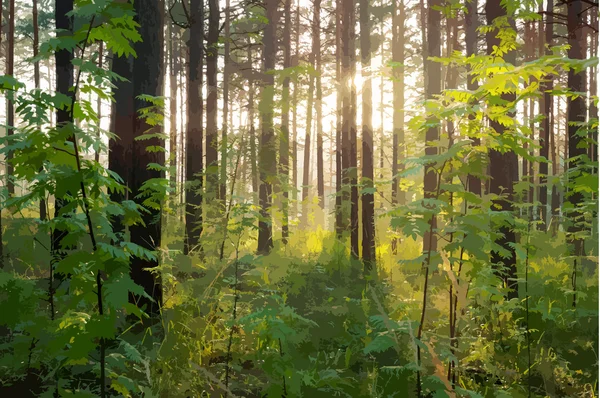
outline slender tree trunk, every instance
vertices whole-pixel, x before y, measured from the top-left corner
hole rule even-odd
[[[287,245],[287,240],[289,236],[289,217],[288,213],[289,199],[289,125],[289,118],[290,108],[289,104],[290,84],[290,78],[287,73],[283,81],[282,96],[282,104],[281,127],[279,155],[280,155],[280,166],[279,173],[282,179],[282,189],[283,193],[282,208],[283,217],[282,222],[282,242]],[[284,17],[283,40],[284,62],[283,66],[285,70],[291,67],[291,0],[284,0]]]
[[[317,166],[317,188],[318,202],[321,209],[325,208],[324,185],[323,154],[323,136],[322,95],[322,81],[321,76],[322,72],[321,67],[322,62],[320,37],[321,31],[321,22],[320,18],[321,8],[321,0],[314,0],[315,23],[313,26],[313,37],[315,41],[316,55],[315,63],[316,73],[316,122],[316,140],[317,148],[316,152]]]
[[[476,55],[477,53],[478,32],[477,31],[479,24],[478,16],[477,14],[478,4],[477,0],[466,0],[465,33],[466,55],[469,56]],[[476,195],[481,195],[481,179],[477,176],[472,174],[468,174],[468,188],[470,192]],[[478,82],[473,80],[473,77],[469,74],[467,77],[467,89],[472,92],[478,89]],[[469,115],[470,131],[475,129],[478,124],[475,120],[475,115]],[[479,146],[481,143],[479,138],[474,136],[470,139],[473,141],[473,146]]]
[[[491,149],[489,153],[491,174],[490,189],[491,194],[504,196],[494,201],[494,206],[500,210],[509,212],[513,210],[512,202],[513,198],[513,185],[518,179],[518,160],[515,152],[507,152],[503,153]],[[509,253],[508,258],[496,251],[492,252],[491,260],[509,289],[509,298],[517,297],[516,272],[516,263],[515,244],[516,240],[515,231],[504,225],[497,228],[501,236],[495,242]],[[486,4],[486,14],[488,26],[492,24],[495,19],[507,16],[507,12],[501,4],[501,0],[488,0]],[[486,37],[488,54],[492,54],[494,47],[500,44],[497,31],[493,30],[487,33]],[[490,120],[490,127],[500,134],[505,134],[505,127],[496,121]],[[504,55],[504,61],[515,65],[516,52],[512,51]],[[509,102],[515,99],[515,93],[502,94],[502,99]]]
[[[15,28],[15,0],[9,0],[9,11],[8,44],[8,52],[6,60],[6,75],[13,77],[14,75],[14,50]],[[8,92],[7,103],[7,136],[9,137],[13,135],[15,126],[13,97],[12,92]],[[14,195],[14,190],[15,190],[13,177],[14,169],[11,161],[13,157],[12,151],[8,151],[6,155],[7,188],[9,195]]]
[[[164,151],[148,151],[149,147],[164,147],[164,142],[158,138],[139,140],[137,138],[149,133],[158,133],[159,126],[150,126],[146,120],[138,115],[140,110],[147,107],[148,103],[137,98],[143,94],[161,97],[164,77],[163,54],[163,14],[160,0],[147,0],[142,3],[136,1],[134,5],[137,21],[140,25],[139,31],[142,41],[135,44],[135,49],[137,56],[134,61],[135,78],[133,79],[134,107],[133,142],[131,183],[130,187],[134,198],[139,195],[143,184],[151,178],[163,178],[163,172],[147,168],[150,163],[164,164]],[[154,317],[158,316],[162,300],[162,284],[159,276],[148,271],[158,265],[158,261],[145,258],[133,257],[131,265],[131,275],[134,282],[143,287],[145,292],[153,301],[145,297],[138,297],[136,301],[138,306]],[[161,224],[160,210],[149,209],[142,213],[143,224],[130,226],[131,241],[149,250],[156,250],[161,247]],[[137,199],[140,206],[142,200]]]
[[[39,62],[37,58],[39,51],[39,38],[38,5],[38,0],[33,0],[32,10],[33,38],[33,55],[36,60],[34,63],[34,85],[35,89],[40,89],[40,67]],[[40,220],[47,220],[47,215],[46,200],[41,197],[39,205]],[[0,3],[0,15],[1,13],[1,5]],[[39,125],[38,128],[42,128]],[[1,21],[0,24],[1,27]]]
[[[540,110],[544,117],[541,123],[540,140],[540,156],[550,161],[549,150],[552,132],[551,127],[551,123],[552,97],[551,92],[553,89],[553,77],[550,73],[543,80],[541,88],[544,94],[540,102]],[[542,230],[546,230],[548,226],[548,214],[547,203],[548,197],[547,192],[547,187],[548,163],[542,161],[539,165],[539,182],[540,186],[539,193],[539,199],[543,224],[541,226]],[[554,31],[553,26],[553,0],[547,0],[546,5],[545,23],[544,36],[542,36],[542,29],[540,29],[540,58],[544,49],[544,45],[546,46],[545,55],[551,55],[553,51],[549,50],[552,45]],[[540,28],[542,27],[540,22]]]
[[[574,97],[567,96],[567,121],[568,143],[568,166],[570,170],[577,169],[582,161],[579,157],[586,154],[587,150],[582,143],[583,138],[577,134],[581,126],[586,120],[586,105],[584,96],[579,95]],[[585,22],[584,5],[583,0],[572,0],[567,5],[567,19],[568,41],[569,46],[568,55],[569,59],[582,60],[586,58],[586,54],[584,46],[584,31],[583,27]],[[581,222],[582,213],[577,208],[581,206],[584,198],[581,192],[572,190],[567,195],[567,199],[572,207],[570,218],[572,223],[568,231],[574,234],[582,230],[577,223]],[[586,71],[575,71],[571,69],[568,73],[568,81],[567,86],[570,91],[574,93],[586,92]],[[573,246],[573,256],[583,256],[583,239],[571,238],[570,241]],[[575,259],[576,263],[580,259]]]
[[[360,33],[362,72],[363,85],[362,90],[362,173],[363,185],[367,192],[362,194],[362,256],[364,267],[365,275],[369,275],[374,266],[376,258],[375,241],[374,191],[374,176],[373,141],[372,118],[372,93],[371,70],[371,36],[369,18],[369,0],[360,0]]]
[[[254,93],[254,86],[253,71],[251,71],[250,76],[251,76],[248,83],[249,87],[248,106],[248,113],[250,137],[250,156],[252,180],[252,188],[254,203],[258,205],[259,183],[259,175],[257,165],[257,152],[256,143],[255,120]],[[253,65],[253,60],[251,47],[249,44],[248,51],[248,55],[249,65]]]
[[[262,123],[261,143],[259,159],[259,170],[261,183],[259,190],[260,214],[258,229],[258,241],[257,254],[268,254],[273,247],[271,207],[272,203],[272,182],[276,174],[276,159],[273,122],[274,90],[274,76],[272,72],[275,68],[276,48],[276,39],[275,28],[277,24],[277,0],[266,0],[266,11],[268,22],[264,28],[263,45],[263,56],[264,64],[260,111]]]
[[[178,162],[177,152],[178,148],[177,143],[177,137],[178,133],[177,128],[177,79],[179,72],[179,42],[177,38],[176,28],[172,22],[168,23],[169,31],[168,50],[169,74],[169,78],[170,94],[169,98],[170,116],[170,152],[170,180],[171,186],[174,190],[173,196],[177,199]]]
[[[230,62],[230,44],[231,39],[230,30],[230,0],[226,0],[225,13],[225,19],[224,26],[225,30],[224,45],[224,60],[223,83],[222,129],[220,150],[221,150],[220,180],[219,185],[219,197],[225,204],[226,198],[227,172],[228,122],[229,110],[229,96]]]
[[[203,53],[204,7],[203,0],[190,0],[191,15],[190,36],[188,43],[189,59],[187,93],[187,136],[186,149],[187,153],[186,160],[186,237],[184,250],[186,254],[197,247],[203,227],[202,223],[203,169],[203,103],[202,93],[203,73],[202,61]]]
[[[220,190],[219,184],[218,161],[218,127],[217,123],[218,101],[217,72],[219,29],[219,0],[209,0],[209,24],[208,29],[206,61],[207,65],[206,74],[207,83],[206,124],[206,188],[205,192],[207,203],[212,203],[212,200],[218,197]]]
[[[358,170],[357,147],[358,143],[357,134],[357,94],[355,81],[356,69],[356,34],[355,30],[356,20],[356,14],[354,10],[355,3],[353,2],[353,7],[347,9],[350,14],[349,35],[350,69],[350,104],[351,108],[350,113],[350,167],[350,199],[351,203],[350,210],[350,220],[351,254],[354,258],[359,258],[359,214],[358,207],[359,203],[358,192]]]
[[[308,213],[311,209],[308,205],[308,199],[311,181],[309,177],[311,166],[311,131],[313,119],[314,92],[315,84],[315,78],[313,73],[309,78],[309,84],[306,116],[305,139],[304,151],[303,170],[302,199],[302,224],[306,228],[308,220]],[[318,21],[317,8],[321,6],[317,5],[321,0],[315,0],[315,8],[313,13],[312,30],[312,50],[309,56],[309,66],[314,69],[315,63],[315,54],[319,51],[318,47],[318,38],[319,32],[317,22]]]
[[[340,239],[345,228],[343,205],[343,196],[342,177],[343,171],[342,158],[343,146],[342,141],[343,129],[342,106],[345,93],[344,88],[344,76],[342,73],[342,61],[343,57],[341,40],[342,36],[342,0],[336,0],[336,7],[335,11],[336,25],[335,39],[336,53],[336,83],[337,87],[336,96],[336,148],[335,150],[336,174],[335,220],[336,236]]]
[[[98,96],[96,105],[98,120],[97,138],[99,142],[102,140],[101,130],[102,112],[102,102],[100,96]],[[98,67],[102,69],[103,68],[104,42],[100,41],[98,48]],[[96,162],[100,162],[100,148],[96,149],[94,158]],[[38,77],[39,80],[39,75]],[[38,73],[39,74],[39,70]]]
[[[393,0],[394,4],[392,20],[392,57],[394,64],[393,75],[393,107],[394,111],[393,118],[392,171],[392,206],[401,205],[405,204],[405,196],[404,192],[399,190],[399,186],[400,180],[398,176],[399,172],[405,168],[400,164],[400,160],[405,157],[404,128],[404,100],[405,92],[404,73],[405,69],[404,64],[405,38],[405,6],[403,0]],[[393,254],[397,253],[397,241],[394,237],[391,242]]]
[[[74,86],[73,53],[67,49],[62,49],[55,52],[56,86],[56,92],[68,96],[71,100],[71,104],[74,104],[75,100],[73,92],[70,88]],[[55,0],[55,18],[56,28],[58,32],[56,37],[67,36],[73,35],[73,17],[70,15],[73,10],[73,1],[69,0],[65,1]],[[62,240],[67,235],[66,231],[55,228],[52,234],[52,248],[53,254],[59,258],[62,251]],[[71,113],[64,107],[56,111],[56,127],[60,129],[73,123],[73,118]],[[55,211],[54,218],[63,216],[62,212],[63,202],[63,197],[55,197]],[[7,58],[11,56],[10,41],[9,39],[9,49]],[[58,180],[57,185],[63,183]],[[10,0],[13,5],[15,0]]]
[[[298,114],[297,109],[298,103],[299,83],[297,77],[294,81],[294,86],[292,102],[292,160],[293,164],[292,177],[292,197],[294,202],[293,212],[295,218],[297,215],[298,183],[298,161],[297,132],[297,122]],[[300,0],[298,0],[297,4],[295,26],[295,56],[294,65],[299,66],[300,52],[299,42],[300,34]]]
[[[429,58],[434,57],[439,57],[441,53],[441,14],[439,9],[441,5],[441,0],[427,0],[427,61],[424,68],[425,74],[426,99],[432,99],[441,92],[441,64]],[[421,340],[426,316],[429,270],[431,253],[437,250],[437,242],[434,235],[436,227],[436,218],[433,214],[428,221],[429,227],[423,238],[423,252],[427,254],[428,260],[423,264],[424,272],[424,282],[421,320],[416,339]],[[436,192],[438,185],[437,173],[432,169],[424,173],[424,199],[432,199],[438,196]],[[436,143],[439,139],[440,131],[438,121],[430,117],[428,122],[432,126],[427,129],[425,138],[427,143]],[[428,156],[433,156],[437,154],[437,146],[427,146],[424,153]],[[417,375],[417,396],[422,397],[421,374],[418,370]],[[421,347],[417,346],[417,366],[421,366]]]

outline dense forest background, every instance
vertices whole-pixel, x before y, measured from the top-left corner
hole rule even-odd
[[[598,3],[593,0],[207,0],[0,0],[1,111],[0,280],[0,396],[10,397],[598,397]]]

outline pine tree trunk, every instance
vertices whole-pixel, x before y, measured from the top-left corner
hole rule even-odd
[[[147,168],[150,163],[164,164],[164,151],[147,151],[150,146],[161,147],[165,144],[158,138],[141,140],[135,139],[149,132],[158,133],[159,126],[150,126],[145,119],[138,116],[140,110],[147,107],[148,103],[137,98],[141,94],[156,96],[162,96],[164,75],[163,42],[163,14],[160,0],[147,0],[142,3],[136,1],[134,5],[137,21],[140,25],[139,31],[142,41],[135,44],[134,48],[138,56],[134,61],[135,78],[133,79],[134,107],[134,120],[133,129],[134,135],[132,157],[133,163],[130,187],[134,198],[138,196],[144,183],[148,180],[154,178],[164,178],[163,172]],[[160,276],[156,276],[148,270],[157,266],[159,261],[135,257],[131,261],[131,275],[134,282],[143,287],[146,294],[154,300],[152,301],[145,297],[138,297],[136,301],[137,305],[153,317],[159,316],[162,303],[162,285]],[[150,209],[142,214],[143,224],[135,225],[130,227],[131,242],[149,250],[156,250],[161,247],[161,233],[160,210]],[[141,199],[136,200],[141,206]]]
[[[39,28],[38,15],[39,17],[38,8],[38,0],[33,0],[32,9],[33,40],[33,54],[34,58],[37,58],[39,51]],[[40,89],[40,69],[39,62],[37,59],[34,63],[34,85],[35,89]],[[46,200],[41,197],[39,205],[40,220],[47,220],[47,215]],[[1,0],[0,2],[0,14],[1,12]],[[42,128],[39,125],[38,128]],[[0,24],[1,27],[1,21]]]
[[[178,171],[177,152],[178,148],[177,143],[177,137],[178,133],[177,128],[177,78],[179,71],[179,43],[177,39],[176,28],[172,22],[168,24],[169,30],[168,50],[169,74],[170,96],[169,95],[170,132],[169,136],[170,140],[170,166],[171,170],[170,175],[170,183],[173,190],[174,188],[173,197],[177,198],[177,189]]]
[[[289,217],[288,213],[289,199],[289,125],[289,118],[290,108],[289,104],[290,84],[290,78],[287,73],[283,81],[282,96],[282,102],[281,129],[279,155],[280,155],[280,166],[279,173],[282,179],[282,183],[283,199],[281,204],[283,217],[282,220],[282,241],[286,245],[289,234]],[[291,67],[291,0],[285,0],[284,5],[284,17],[283,40],[284,62],[283,67],[286,69]]]
[[[583,137],[577,134],[581,126],[586,120],[586,105],[584,96],[567,96],[568,162],[569,170],[577,169],[582,160],[573,158],[586,154],[587,150],[582,143]],[[584,34],[583,26],[585,22],[585,17],[582,0],[572,0],[567,5],[567,19],[568,41],[569,46],[568,55],[569,59],[580,60],[586,59],[586,52],[584,46]],[[581,226],[577,225],[581,220],[582,213],[577,208],[582,205],[584,199],[581,192],[572,191],[567,194],[567,199],[573,208],[569,215],[572,223],[569,228],[569,232],[574,234],[581,231]],[[568,73],[568,79],[567,86],[570,91],[575,93],[586,92],[586,71],[575,72],[572,68]],[[572,254],[576,256],[583,256],[583,239],[571,238],[570,242],[573,246]],[[575,176],[575,172],[569,176]]]
[[[365,275],[368,275],[374,267],[376,258],[375,243],[374,195],[374,176],[373,141],[372,118],[372,93],[371,70],[371,36],[369,20],[369,0],[360,0],[360,16],[359,20],[361,37],[360,38],[361,47],[362,77],[363,82],[362,93],[362,173],[363,187],[369,191],[362,194],[362,257]]]
[[[274,104],[274,76],[272,72],[275,68],[276,48],[276,35],[275,28],[277,24],[277,0],[266,0],[266,11],[268,22],[264,28],[263,45],[263,56],[264,64],[260,111],[262,123],[261,142],[259,160],[260,185],[259,190],[260,215],[258,229],[258,241],[257,254],[268,254],[273,246],[271,209],[272,201],[272,182],[276,175],[276,159],[273,122]]]
[[[350,151],[350,202],[351,200],[350,213],[351,255],[357,259],[359,256],[359,214],[358,207],[359,203],[358,192],[358,170],[357,147],[358,143],[357,134],[357,95],[356,86],[354,78],[356,74],[356,32],[355,34],[356,16],[353,2],[353,6],[346,9],[350,13],[349,38],[350,68],[350,108]]]
[[[405,38],[405,26],[406,12],[403,0],[394,0],[394,5],[392,45],[392,56],[394,64],[393,75],[393,102],[394,106],[393,123],[392,183],[392,204],[395,205],[399,204],[404,206],[405,200],[404,192],[399,190],[399,184],[400,180],[397,174],[405,168],[400,163],[405,156],[404,129],[404,103],[405,89],[404,76],[405,70],[404,66]],[[392,240],[392,249],[396,251],[396,241]]]
[[[230,48],[231,44],[230,25],[230,0],[226,0],[224,30],[225,28],[224,47],[224,60],[223,83],[222,127],[221,142],[220,144],[221,156],[219,192],[219,197],[224,203],[226,200],[227,170],[228,125],[229,107],[229,90],[230,68]]]
[[[185,180],[186,192],[186,235],[184,251],[186,255],[192,250],[199,249],[198,244],[203,227],[202,223],[203,169],[203,100],[202,96],[203,76],[203,45],[204,5],[203,0],[190,0],[191,15],[190,36],[188,43],[189,61],[187,92],[187,113],[188,123],[187,127],[186,148],[187,153],[186,160]]]
[[[466,55],[468,56],[477,55],[478,30],[479,23],[477,12],[478,6],[477,0],[466,0],[465,33]],[[481,179],[473,174],[468,174],[468,186],[469,192],[479,196],[481,195]],[[472,75],[467,75],[467,89],[472,92],[478,89],[478,82],[473,80]],[[479,146],[481,143],[479,137],[472,137],[473,146]],[[472,126],[476,123],[474,115],[469,115],[469,123]],[[470,126],[470,130],[475,128]]]
[[[493,149],[489,151],[491,179],[490,184],[490,194],[507,196],[494,201],[495,207],[508,212],[512,211],[513,185],[518,179],[518,160],[515,152],[508,152],[502,153]],[[501,235],[495,242],[510,254],[508,258],[493,250],[491,258],[492,265],[496,266],[503,279],[510,290],[509,298],[517,297],[516,284],[516,262],[515,245],[516,239],[515,232],[507,226],[501,226],[497,228]],[[492,24],[495,19],[507,16],[507,12],[501,4],[501,0],[488,0],[486,4],[486,14],[488,26]],[[488,55],[492,53],[494,46],[500,45],[500,40],[496,37],[498,32],[494,30],[486,34]],[[490,127],[500,134],[505,134],[505,128],[499,123],[495,121],[490,121]],[[504,55],[504,61],[515,65],[516,54],[514,50]],[[515,93],[503,94],[502,99],[506,101],[514,101]]]
[[[343,167],[342,160],[343,146],[342,141],[343,131],[343,98],[345,94],[344,87],[344,76],[342,73],[342,61],[343,57],[342,50],[342,0],[336,0],[335,16],[336,20],[335,42],[336,60],[336,83],[337,87],[336,96],[336,147],[335,152],[336,174],[335,219],[336,236],[340,239],[345,228],[343,205],[343,188],[342,183]]]
[[[249,86],[248,108],[248,112],[250,139],[250,151],[251,173],[252,188],[254,203],[258,206],[259,180],[259,175],[257,165],[257,151],[256,142],[255,119],[254,94],[255,86],[253,77],[253,71],[251,70],[248,84]],[[248,57],[249,65],[253,65],[253,60],[251,47],[249,44],[248,49]]]
[[[217,123],[218,101],[217,73],[219,29],[219,0],[209,0],[209,24],[208,29],[206,61],[207,65],[206,72],[207,87],[206,120],[206,187],[205,194],[207,203],[212,203],[214,199],[218,199],[220,190],[219,186],[218,159],[218,127]]]
[[[324,193],[324,181],[323,158],[323,132],[322,99],[323,95],[322,93],[321,66],[322,62],[320,34],[321,34],[321,23],[320,19],[321,5],[321,0],[314,0],[315,22],[313,26],[313,37],[315,41],[316,55],[315,63],[316,75],[316,100],[315,104],[316,108],[316,142],[317,146],[316,150],[317,170],[317,188],[318,202],[321,209],[325,208]]]
[[[309,78],[309,84],[306,116],[305,137],[303,167],[302,200],[302,225],[306,228],[308,220],[308,213],[310,210],[308,200],[311,182],[309,177],[311,168],[311,133],[313,121],[314,90],[315,86],[315,78],[313,73]],[[317,25],[316,25],[318,18],[316,8],[316,4],[321,0],[316,0],[312,23],[312,50],[309,56],[309,66],[314,69],[315,63],[315,55],[318,50],[317,46],[318,42],[317,35],[319,34]]]
[[[8,44],[8,50],[6,68],[6,75],[9,76],[14,77],[14,50],[15,28],[15,0],[9,0],[9,11]],[[7,103],[7,120],[6,135],[9,137],[14,134],[14,126],[15,122],[14,117],[14,105],[11,91],[8,92]],[[8,151],[6,155],[7,190],[9,195],[10,196],[14,195],[14,182],[13,178],[14,170],[11,160],[13,157],[12,151]]]

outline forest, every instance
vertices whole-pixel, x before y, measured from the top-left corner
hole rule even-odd
[[[101,397],[185,398],[200,397],[528,397],[598,397],[599,308],[598,241],[598,1],[587,0],[0,0],[0,353],[0,397]]]

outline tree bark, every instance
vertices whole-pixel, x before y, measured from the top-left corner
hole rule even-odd
[[[228,127],[229,105],[230,54],[231,41],[230,28],[230,0],[226,0],[224,28],[225,29],[224,44],[224,55],[223,84],[222,126],[220,149],[221,153],[220,177],[219,190],[219,197],[224,203],[226,200],[227,171]]]
[[[272,183],[276,175],[276,159],[273,122],[274,84],[274,76],[272,72],[275,68],[276,42],[275,28],[277,24],[277,0],[266,0],[266,10],[268,22],[264,28],[263,45],[263,84],[261,96],[261,104],[259,108],[262,122],[261,143],[259,161],[259,170],[261,183],[259,189],[260,215],[258,229],[258,241],[257,254],[268,254],[273,247],[271,207],[272,203]]]
[[[553,89],[553,76],[550,74],[544,77],[542,85],[543,96],[541,101],[544,118],[542,122],[540,137],[540,156],[550,161],[549,152],[552,131],[551,124],[552,98],[551,92]],[[547,205],[547,185],[548,163],[542,161],[539,165],[539,182],[540,186],[539,195],[543,225],[540,227],[545,230],[548,225],[547,214],[548,216]],[[553,26],[553,0],[547,0],[545,19],[545,33],[543,43],[546,47],[545,54],[550,56],[552,53],[551,49],[554,31]],[[540,51],[540,58],[543,55]],[[544,46],[540,46],[541,51]],[[540,31],[540,40],[542,39]]]
[[[479,21],[477,13],[478,5],[477,0],[466,0],[465,33],[466,56],[477,55],[478,31]],[[473,174],[469,174],[467,178],[469,191],[474,194],[480,196],[481,194],[481,179],[477,176]],[[469,74],[467,77],[467,89],[472,92],[478,89],[478,82],[473,80],[473,77]],[[481,143],[479,137],[474,136],[470,138],[473,142],[472,146],[479,146]],[[475,115],[469,115],[469,122],[471,126],[469,130],[474,129],[475,123]]]
[[[491,194],[503,196],[494,201],[494,206],[503,211],[510,212],[514,209],[512,205],[513,195],[513,185],[518,179],[518,160],[515,152],[508,152],[502,153],[492,149],[489,153],[491,174],[490,189]],[[509,258],[506,258],[496,251],[492,252],[491,260],[493,265],[497,267],[498,272],[510,290],[508,298],[517,297],[515,244],[516,240],[515,232],[508,226],[502,225],[495,229],[502,235],[495,242],[509,253]],[[507,11],[501,6],[501,0],[488,0],[486,4],[486,13],[487,23],[491,26],[496,18],[507,16]],[[500,45],[500,40],[497,36],[498,32],[494,29],[486,34],[488,55],[492,54],[494,47]],[[490,121],[490,127],[500,134],[505,134],[505,127],[495,121]],[[515,65],[516,51],[511,51],[504,56],[504,61]],[[502,94],[502,100],[509,102],[515,100],[515,93]]]
[[[316,55],[315,63],[316,75],[316,99],[315,103],[316,109],[316,137],[317,151],[316,155],[317,165],[317,188],[318,202],[321,209],[325,208],[324,187],[323,152],[323,135],[322,96],[322,81],[321,77],[322,73],[321,67],[322,62],[320,33],[321,35],[321,22],[320,18],[321,8],[321,0],[314,0],[315,18],[316,20],[313,26],[313,37],[315,41]]]
[[[147,0],[142,3],[137,1],[133,3],[136,14],[136,19],[140,26],[139,31],[142,41],[135,44],[135,50],[137,54],[133,64],[135,75],[133,82],[134,104],[132,168],[130,189],[134,198],[139,195],[143,184],[151,178],[163,178],[163,172],[147,168],[150,163],[164,164],[165,158],[163,151],[149,150],[151,146],[164,148],[164,142],[158,138],[140,140],[137,138],[149,133],[157,133],[160,126],[151,126],[140,114],[140,110],[149,106],[147,102],[136,98],[141,95],[161,96],[164,76],[163,55],[163,12],[160,0]],[[137,305],[153,317],[159,316],[162,303],[162,284],[159,276],[153,274],[149,270],[158,266],[158,260],[151,260],[143,258],[133,257],[131,264],[131,275],[134,282],[143,287],[147,295],[151,297],[153,301],[141,296],[136,299]],[[134,225],[130,227],[131,241],[149,250],[158,250],[161,245],[161,223],[160,210],[149,209],[142,213],[143,224]],[[136,199],[141,206],[142,200]]]
[[[205,194],[207,203],[212,203],[212,200],[218,199],[220,189],[219,185],[218,162],[218,127],[217,123],[218,101],[217,73],[219,29],[219,0],[209,0],[209,24],[208,29],[206,61],[207,65],[206,74],[207,83],[206,124],[206,187]]]
[[[282,183],[283,199],[281,204],[283,216],[282,221],[282,241],[286,245],[289,235],[289,217],[288,213],[289,201],[289,138],[289,121],[290,107],[289,103],[290,89],[290,78],[288,73],[286,73],[283,81],[282,96],[282,106],[280,144],[279,152],[280,158],[279,167],[279,173],[282,179]],[[284,54],[284,62],[283,66],[285,70],[291,67],[291,0],[284,0],[284,24],[282,41]]]
[[[203,100],[202,96],[203,76],[203,68],[202,64],[203,54],[204,8],[203,0],[190,0],[190,7],[191,12],[190,37],[188,41],[189,61],[188,71],[189,75],[187,87],[187,126],[186,149],[187,153],[186,160],[186,237],[184,250],[186,254],[197,247],[203,227],[202,223],[203,169]]]
[[[336,236],[340,239],[345,228],[343,205],[343,191],[342,180],[343,170],[342,160],[343,146],[342,142],[343,130],[343,98],[345,94],[344,87],[344,76],[342,73],[342,59],[343,59],[341,38],[342,36],[342,0],[336,0],[335,18],[336,18],[335,44],[336,48],[336,83],[337,87],[336,96],[336,147],[335,151],[336,173],[335,221]]]
[[[356,20],[356,16],[354,8],[355,4],[353,0],[352,7],[348,7],[347,10],[350,14],[349,35],[350,75],[350,136],[350,199],[351,203],[350,210],[351,255],[356,258],[359,258],[359,214],[358,207],[359,203],[358,186],[358,171],[357,146],[358,142],[357,135],[357,94],[355,81],[356,71],[356,34],[355,30]]]
[[[363,85],[362,90],[362,173],[363,185],[367,192],[362,193],[362,257],[365,275],[368,275],[374,267],[376,258],[375,237],[374,192],[374,173],[372,115],[372,93],[371,70],[371,39],[369,19],[369,0],[360,0],[360,33],[362,72]]]
[[[8,52],[6,60],[6,75],[13,77],[14,75],[14,50],[15,28],[15,0],[9,0],[9,11],[8,46]],[[9,137],[13,135],[15,126],[14,111],[13,94],[8,91],[7,102],[7,122],[6,135]],[[13,156],[12,151],[8,151],[6,155],[7,188],[9,196],[14,195],[14,179],[13,181],[14,168],[11,162]]]

